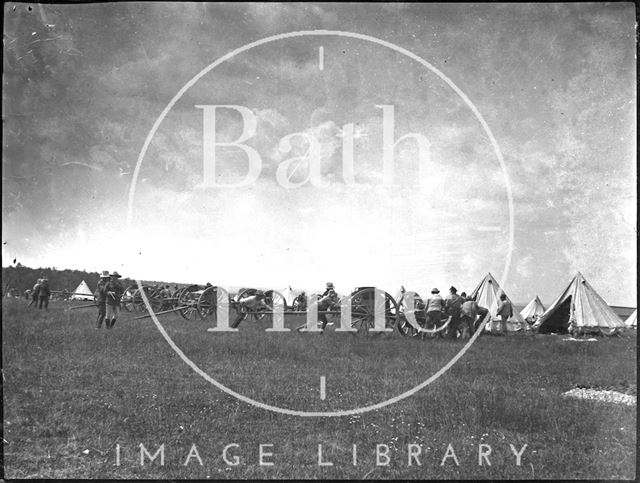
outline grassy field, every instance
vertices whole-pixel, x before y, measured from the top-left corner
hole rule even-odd
[[[593,342],[565,342],[558,336],[482,337],[448,373],[415,395],[378,411],[338,418],[303,418],[272,413],[235,400],[201,378],[174,353],[150,320],[132,321],[125,313],[112,331],[94,329],[94,310],[64,311],[64,303],[53,304],[48,313],[25,309],[24,301],[4,300],[3,311],[4,477],[151,478],[449,478],[481,479],[512,478],[636,478],[636,407],[565,398],[560,394],[579,385],[612,388],[636,395],[636,335]],[[308,411],[347,409],[384,400],[411,388],[438,370],[462,347],[461,341],[405,339],[398,334],[362,339],[329,331],[323,335],[264,333],[265,325],[244,322],[237,334],[207,333],[207,322],[186,322],[175,315],[160,318],[174,341],[203,370],[235,391],[275,406]],[[140,465],[140,443],[152,454],[164,443],[165,465],[157,460]],[[238,466],[227,466],[222,457],[224,446],[236,443],[230,454],[239,456]],[[491,446],[490,465],[478,465],[478,444]],[[376,444],[388,447],[389,465],[376,466]],[[421,445],[420,464],[408,464],[409,444]],[[273,466],[259,466],[259,444],[268,453]],[[194,443],[203,464],[193,458],[183,465]],[[509,444],[519,450],[526,444],[519,467]],[[326,377],[326,400],[320,400],[320,377]],[[334,466],[318,465],[318,444],[322,445],[323,459]],[[451,457],[440,465],[450,444],[460,465]],[[116,445],[120,446],[120,466],[116,466]],[[357,445],[357,465],[353,464],[353,445]],[[303,322],[288,320],[289,327]]]

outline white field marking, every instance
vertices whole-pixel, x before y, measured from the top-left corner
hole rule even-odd
[[[247,44],[225,55],[209,65],[187,82],[174,96],[155,121],[146,138],[138,157],[133,173],[129,192],[126,221],[128,230],[132,229],[135,190],[144,157],[155,134],[168,113],[189,88],[193,86],[198,80],[224,62],[239,54],[261,45],[280,40],[308,36],[334,36],[357,39],[374,43],[398,52],[424,66],[450,86],[469,108],[478,120],[490,141],[503,173],[507,193],[509,213],[508,248],[501,280],[503,290],[507,285],[507,279],[514,247],[514,212],[512,188],[504,160],[497,142],[486,122],[476,107],[461,89],[454,84],[447,76],[427,61],[404,48],[375,37],[351,32],[326,30],[312,30],[291,32],[272,36]],[[466,352],[476,340],[486,324],[485,320],[471,338],[449,362],[433,375],[408,391],[384,401],[361,407],[351,409],[325,412],[301,411],[277,407],[257,401],[234,391],[211,377],[186,356],[170,337],[156,316],[144,291],[140,291],[143,301],[156,327],[169,345],[180,358],[200,376],[214,386],[239,400],[256,407],[282,414],[305,417],[339,417],[359,414],[383,408],[411,396],[432,383],[449,370]],[[139,288],[143,281],[136,279]]]
[[[321,376],[320,381],[320,398],[321,400],[325,400],[326,398],[326,380],[325,376]]]
[[[501,226],[480,226],[475,228],[477,231],[490,232],[499,232],[503,229],[502,228]]]
[[[319,70],[322,71],[324,70],[324,48],[325,47],[321,46],[319,48]]]

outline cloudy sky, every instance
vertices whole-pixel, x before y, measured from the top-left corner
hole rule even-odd
[[[500,280],[506,274],[506,288],[512,299],[524,303],[537,294],[548,304],[579,269],[610,304],[636,305],[636,104],[635,11],[632,4],[511,5],[397,4],[203,4],[137,3],[58,5],[4,4],[3,177],[3,263],[93,270],[116,269],[128,277],[226,285],[321,288],[330,279],[344,292],[361,285],[378,285],[394,294],[401,283],[424,295],[434,286],[471,290],[488,270]],[[203,105],[233,105],[247,107],[250,118],[230,109],[217,110],[215,131],[217,142],[234,142],[253,121],[256,128],[245,144],[260,156],[260,176],[245,187],[224,188],[204,180]],[[370,35],[412,52],[443,73],[467,96],[488,123],[504,157],[504,171],[479,120],[459,95],[432,70],[392,49],[363,39],[314,35],[272,41],[241,52],[206,73],[177,100],[158,128],[134,178],[134,171],[143,145],[159,115],[184,85],[219,58],[247,44],[276,34],[321,29]],[[394,106],[396,139],[408,133],[420,134],[430,144],[428,161],[419,163],[418,143],[408,138],[395,147],[394,185],[382,184],[383,129],[381,105]],[[244,180],[249,165],[243,148],[216,148],[216,182],[235,183]],[[353,128],[353,184],[346,182],[343,169],[350,124]],[[513,192],[514,242],[510,260],[508,184]],[[317,153],[320,186],[306,181],[313,164],[311,152]],[[127,223],[127,205],[135,178],[130,227]],[[284,173],[298,188],[285,188],[277,180]]]

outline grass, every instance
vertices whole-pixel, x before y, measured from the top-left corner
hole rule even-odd
[[[4,472],[6,478],[346,478],[461,479],[534,478],[634,479],[636,474],[636,408],[561,397],[562,393],[577,386],[614,388],[636,394],[636,335],[582,343],[564,342],[557,336],[482,337],[448,373],[410,398],[377,411],[339,418],[303,418],[272,413],[239,401],[210,385],[181,361],[149,320],[129,321],[125,313],[113,331],[93,329],[94,310],[64,311],[64,303],[53,303],[48,313],[26,309],[22,300],[3,301]],[[265,327],[243,321],[238,334],[206,333],[207,322],[187,322],[174,315],[161,318],[170,336],[192,360],[213,377],[242,394],[280,407],[317,411],[347,409],[384,400],[409,389],[438,370],[461,348],[461,343],[437,339],[422,341],[391,335],[367,340],[330,332],[323,335],[265,333]],[[157,461],[140,466],[140,442],[152,453],[165,443],[165,466]],[[259,444],[272,444],[274,466],[259,466]],[[239,466],[226,466],[221,450],[233,442],[240,446],[230,452],[240,456]],[[478,466],[478,446],[481,442],[491,445],[490,466]],[[390,465],[376,466],[376,444],[388,445]],[[407,464],[409,443],[421,445],[420,466]],[[194,443],[204,465],[193,459],[188,466],[182,465]],[[519,467],[508,445],[512,444],[518,449],[527,444]],[[450,443],[460,463],[457,467],[451,458],[440,464]],[[327,398],[319,400],[319,377],[326,376]],[[317,444],[323,445],[323,458],[334,466],[318,466]],[[115,444],[121,447],[121,466],[115,466]],[[352,445],[357,445],[357,466],[352,465]],[[287,319],[290,327],[303,322]]]

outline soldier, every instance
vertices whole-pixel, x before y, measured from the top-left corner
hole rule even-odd
[[[513,309],[511,304],[507,298],[504,292],[500,294],[500,301],[499,305],[497,309],[497,316],[501,317],[500,326],[501,327],[500,334],[506,336],[507,334],[507,322],[509,318],[513,316]]]
[[[444,302],[442,298],[439,294],[439,289],[433,288],[431,292],[432,295],[426,300],[425,304],[426,324],[427,328],[432,329],[437,328],[441,321],[442,316],[442,312],[444,308]]]
[[[306,293],[303,291],[298,295],[297,295],[293,301],[292,305],[294,310],[299,311],[305,311],[307,307]]]
[[[457,330],[460,323],[461,307],[464,300],[462,297],[457,294],[457,290],[453,285],[449,290],[449,294],[445,297],[444,302],[445,314],[452,317],[447,333],[449,338],[454,338]]]
[[[321,328],[323,332],[328,322],[326,315],[319,311],[324,311],[329,310],[339,304],[340,300],[332,282],[327,282],[325,291],[318,300],[318,310],[319,312],[318,317],[321,323]]]
[[[317,302],[318,318],[321,323],[322,333],[328,324],[326,314],[321,312],[328,310],[340,304],[339,296],[335,290],[333,282],[327,282],[325,292],[319,297]],[[308,325],[304,324],[296,328],[296,331],[300,331]],[[306,308],[306,297],[305,299],[305,310]],[[305,295],[303,291],[301,295]]]
[[[42,278],[40,286],[38,293],[39,303],[38,308],[42,310],[43,306],[45,310],[48,310],[49,299],[51,294],[51,292],[47,278]]]
[[[109,275],[110,279],[106,284],[104,289],[106,296],[106,325],[107,329],[112,329],[116,321],[120,311],[120,304],[121,298],[124,292],[124,289],[121,283],[118,279],[121,277],[116,270]]]
[[[94,298],[95,302],[98,307],[98,313],[97,318],[96,325],[95,329],[100,329],[104,320],[106,316],[106,297],[107,295],[105,289],[110,277],[108,271],[102,271],[96,290],[94,293]]]
[[[28,307],[35,306],[37,309],[39,294],[39,292],[42,280],[38,278],[36,283],[33,287],[31,293],[31,300],[28,306]]]

